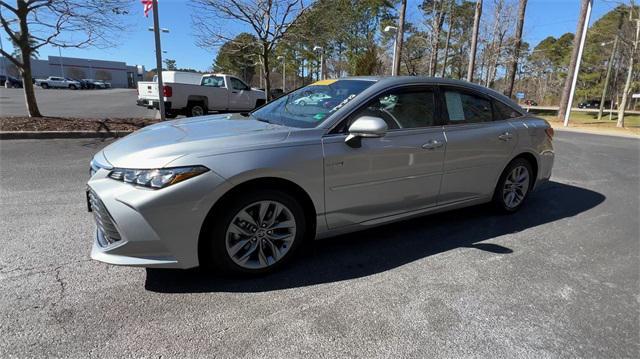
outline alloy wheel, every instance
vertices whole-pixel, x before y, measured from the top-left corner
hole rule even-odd
[[[503,201],[506,206],[511,209],[518,207],[523,201],[529,189],[530,178],[529,175],[529,170],[524,166],[517,166],[509,173],[505,179],[502,194]]]
[[[263,200],[251,204],[240,210],[233,218],[228,225],[225,236],[225,243],[227,252],[233,262],[245,269],[262,269],[273,265],[282,259],[291,248],[296,235],[296,222],[291,210],[280,202],[268,200]]]

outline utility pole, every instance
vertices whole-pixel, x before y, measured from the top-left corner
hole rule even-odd
[[[617,122],[616,127],[624,127],[624,123],[625,111],[630,91],[631,84],[633,75],[633,69],[635,62],[635,58],[637,54],[638,48],[638,44],[640,41],[640,18],[635,18],[636,26],[636,32],[632,51],[629,60],[628,71],[626,80],[623,92],[621,101],[618,107],[618,118]],[[633,1],[631,3],[630,16],[630,20],[632,17],[633,11],[635,8]]]
[[[476,4],[473,29],[471,43],[471,48],[468,67],[467,76],[467,82],[473,82],[473,78],[475,67],[475,63],[476,57],[479,28],[482,10],[482,0],[476,0]]]
[[[610,76],[612,71],[612,65],[614,61],[617,51],[620,33],[622,27],[623,21],[624,13],[620,12],[620,16],[617,30],[613,45],[612,51],[608,62],[606,75],[600,102],[597,120],[601,121],[604,107],[610,80]]]
[[[592,0],[582,0],[578,22],[573,44],[572,56],[568,73],[570,73],[565,82],[560,102],[558,116],[560,118],[564,118],[564,126],[568,126],[570,114],[574,96],[585,42],[592,8]]]
[[[398,28],[396,32],[396,37],[394,53],[394,59],[395,57],[393,72],[395,75],[393,76],[398,76],[400,72],[400,67],[402,52],[403,39],[405,18],[407,0],[402,0],[400,11],[400,14]]]
[[[162,75],[162,55],[160,35],[160,31],[161,31],[159,23],[158,7],[157,0],[152,0],[152,5],[154,28],[155,43],[156,55],[156,61],[158,88],[159,105],[159,109],[161,121],[165,121],[164,89]]]
[[[519,4],[518,13],[518,17],[516,26],[515,41],[515,45],[514,49],[512,63],[511,61],[508,77],[508,85],[506,93],[507,97],[512,97],[516,73],[517,72],[518,62],[522,40],[522,35],[524,22],[527,3],[527,0],[520,0]]]

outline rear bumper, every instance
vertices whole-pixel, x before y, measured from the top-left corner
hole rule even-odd
[[[159,101],[155,100],[146,99],[142,99],[138,98],[136,102],[137,106],[147,107],[149,109],[159,109]],[[169,100],[164,102],[165,106],[165,110],[171,110],[172,108],[172,104]]]

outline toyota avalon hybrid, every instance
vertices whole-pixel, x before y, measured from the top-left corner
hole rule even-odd
[[[271,271],[290,260],[304,241],[341,234],[430,213],[490,202],[501,212],[513,213],[523,206],[529,194],[550,177],[554,159],[553,130],[545,120],[528,115],[516,103],[495,91],[465,82],[432,78],[410,77],[355,77],[320,81],[286,95],[250,113],[215,115],[170,121],[149,126],[120,139],[97,153],[91,162],[91,176],[87,188],[87,202],[97,224],[91,258],[111,264],[149,267],[182,268],[205,266],[229,273],[257,274]],[[331,104],[298,101],[316,94],[331,98]]]

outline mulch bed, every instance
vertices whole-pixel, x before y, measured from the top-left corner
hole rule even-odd
[[[100,132],[123,131],[134,131],[143,127],[159,122],[159,120],[151,119],[129,118],[107,119],[64,118],[56,117],[44,117],[38,118],[20,117],[17,116],[13,117],[0,117],[0,131],[91,131]]]

